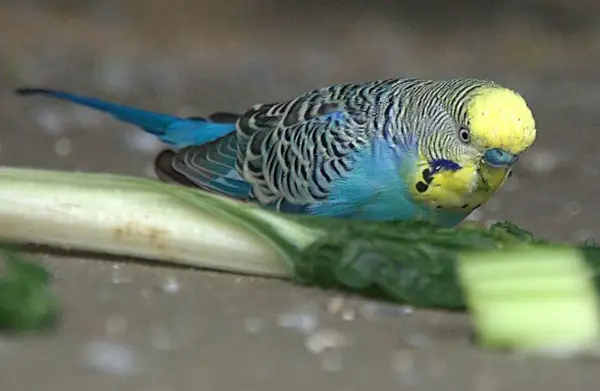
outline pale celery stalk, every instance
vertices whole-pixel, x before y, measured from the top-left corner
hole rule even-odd
[[[600,320],[597,297],[591,273],[581,253],[574,248],[517,248],[500,252],[466,253],[460,256],[458,271],[469,310],[478,333],[479,343],[486,347],[517,349],[524,352],[560,355],[570,355],[595,352],[600,341]]]
[[[310,243],[320,235],[319,231],[293,223],[272,213],[251,206],[183,187],[170,185],[153,180],[106,174],[79,173],[12,168],[0,168],[0,240],[16,243],[29,243],[112,254],[131,256],[238,273],[278,277],[292,277],[292,270],[288,259],[291,243],[299,248]]]

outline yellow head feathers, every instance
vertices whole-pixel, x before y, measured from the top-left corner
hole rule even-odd
[[[466,109],[467,119],[467,125],[470,129],[472,142],[485,149],[490,148],[499,148],[514,154],[520,154],[532,145],[536,137],[535,121],[532,113],[524,99],[517,93],[509,89],[497,86],[487,86],[479,89],[471,99]]]

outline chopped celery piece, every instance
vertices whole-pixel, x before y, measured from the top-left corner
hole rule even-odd
[[[597,295],[591,272],[584,255],[578,248],[542,248],[518,248],[497,252],[466,252],[459,257],[458,272],[465,294],[465,299],[476,329],[479,343],[487,347],[516,349],[524,351],[563,353],[574,353],[595,348],[600,338],[600,320]]]

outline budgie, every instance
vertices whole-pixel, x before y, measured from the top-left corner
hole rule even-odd
[[[16,91],[22,95],[40,94],[86,106],[106,113],[155,135],[172,148],[162,152],[155,160],[156,172],[160,179],[190,186],[285,213],[369,220],[426,220],[444,226],[454,226],[487,201],[503,184],[520,157],[536,140],[535,118],[521,94],[492,81],[469,78],[430,80],[411,78],[395,78],[373,81],[332,85],[308,92],[289,100],[266,104],[256,104],[243,113],[218,112],[207,116],[186,118],[149,111],[58,90],[39,88],[21,88]]]

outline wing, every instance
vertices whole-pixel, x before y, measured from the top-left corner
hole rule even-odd
[[[237,132],[200,146],[191,146],[180,150],[171,157],[172,169],[182,176],[178,181],[185,184],[191,183],[205,190],[232,197],[253,202],[285,212],[304,212],[306,206],[327,199],[333,182],[348,175],[355,167],[358,152],[368,144],[375,127],[369,125],[370,118],[389,86],[385,80],[367,83],[337,85],[313,91],[292,100],[277,103],[256,105],[236,119]],[[234,120],[230,115],[211,115],[208,120],[217,122]],[[160,172],[169,172],[167,167]]]
[[[237,138],[234,132],[209,143],[183,148],[176,152],[170,151],[163,151],[155,160],[155,170],[160,179],[164,181],[174,182],[188,186],[195,186],[207,191],[241,200],[247,200],[252,187],[236,172]],[[239,114],[219,112],[200,119],[218,124],[234,124],[240,118]]]
[[[237,143],[235,134],[226,136],[211,143],[199,146],[186,148],[179,151],[174,155],[171,161],[173,169],[182,175],[201,189],[240,200],[247,201],[251,190],[251,185],[240,176],[236,169]]]
[[[238,122],[238,143],[237,170],[252,187],[250,198],[263,205],[271,205],[282,212],[301,211],[304,206],[324,200],[328,197],[331,184],[353,170],[356,162],[357,152],[368,143],[368,119],[372,110],[374,93],[379,83],[337,85],[314,91],[287,102],[257,105],[242,116]]]

